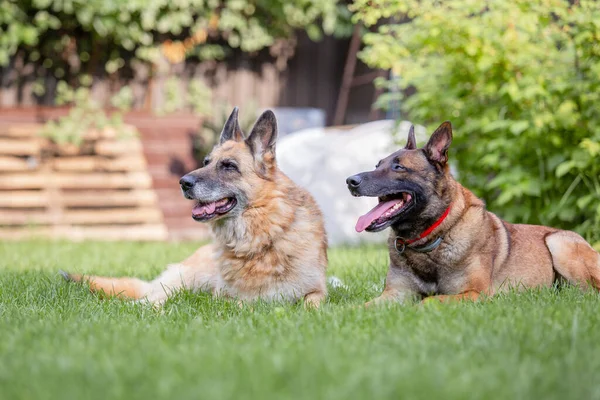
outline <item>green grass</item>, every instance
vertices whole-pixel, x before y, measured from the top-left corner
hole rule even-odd
[[[364,310],[355,306],[379,294],[388,264],[384,246],[331,250],[329,275],[340,277],[348,288],[331,288],[327,304],[317,311],[305,311],[300,305],[262,304],[241,309],[234,303],[200,294],[182,293],[168,302],[161,313],[149,307],[116,300],[100,301],[80,286],[65,284],[56,273],[59,268],[73,271],[136,275],[149,278],[157,274],[167,263],[182,259],[196,247],[192,244],[82,243],[21,242],[0,244],[0,399],[271,399],[297,398],[316,399],[433,399],[487,398],[510,399],[600,399],[600,320],[597,295],[567,287],[500,296],[485,302],[426,306],[396,306]]]

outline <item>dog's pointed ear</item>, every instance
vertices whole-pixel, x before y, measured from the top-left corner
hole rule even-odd
[[[221,144],[229,140],[240,141],[244,140],[244,134],[239,126],[238,117],[239,108],[235,106],[233,110],[228,118],[224,126],[220,136],[220,142]]]
[[[262,159],[265,154],[270,153],[274,158],[275,154],[275,145],[277,137],[277,123],[275,115],[270,109],[261,114],[254,125],[250,134],[246,140],[247,145],[248,145],[257,159]]]
[[[450,121],[445,121],[433,133],[425,147],[424,146],[425,153],[428,159],[443,166],[448,160],[448,148],[450,147],[452,140],[452,127]]]
[[[411,125],[408,135],[407,144],[406,143],[405,149],[409,150],[413,150],[417,149],[417,145],[414,130],[414,125]]]

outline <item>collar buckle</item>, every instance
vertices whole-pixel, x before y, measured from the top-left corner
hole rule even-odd
[[[406,243],[404,239],[400,237],[396,237],[395,241],[394,242],[394,246],[396,250],[399,254],[401,254],[405,251],[406,247]],[[401,246],[399,249],[399,245]]]

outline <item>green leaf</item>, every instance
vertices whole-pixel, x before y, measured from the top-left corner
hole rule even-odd
[[[510,132],[515,135],[519,135],[520,134],[524,131],[529,128],[530,123],[526,120],[522,120],[511,124],[510,128]]]
[[[558,165],[555,171],[555,174],[557,178],[561,178],[562,177],[571,171],[576,165],[575,161],[569,160]]]
[[[572,221],[576,216],[576,211],[573,209],[569,208],[565,208],[561,210],[560,210],[558,214],[559,219],[563,221]]]
[[[586,208],[589,203],[594,199],[594,196],[590,194],[588,194],[578,199],[576,203],[578,207],[578,208],[582,209]]]
[[[514,197],[513,193],[511,191],[507,190],[501,193],[496,200],[496,203],[501,206],[506,204],[510,202]]]

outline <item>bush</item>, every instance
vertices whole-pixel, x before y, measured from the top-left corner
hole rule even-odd
[[[523,0],[481,2],[472,0],[359,0],[353,5],[357,19],[370,26],[385,18],[374,33],[364,35],[366,46],[360,57],[371,66],[390,69],[397,78],[380,83],[391,90],[377,101],[380,106],[399,100],[406,117],[433,128],[448,118],[455,126],[456,138],[452,156],[457,161],[461,181],[485,199],[491,209],[511,221],[551,225],[575,230],[600,246],[600,52],[600,3],[595,1]],[[392,15],[405,22],[388,22]]]
[[[93,74],[98,64],[103,65],[107,73],[113,73],[129,64],[133,60],[156,61],[162,55],[175,64],[190,56],[202,59],[218,59],[224,57],[230,47],[245,52],[254,52],[273,46],[277,40],[292,38],[296,29],[304,29],[312,39],[318,39],[323,32],[345,34],[349,10],[337,0],[176,0],[109,0],[93,1],[71,0],[39,0],[23,1],[9,0],[0,3],[0,66],[5,66],[20,49],[27,61],[38,62],[58,79],[68,78],[82,72]]]
[[[47,122],[40,132],[40,136],[45,137],[58,144],[71,144],[77,147],[82,145],[86,136],[91,131],[102,131],[109,128],[115,131],[118,139],[125,139],[131,136],[131,131],[124,126],[123,114],[130,109],[132,94],[130,88],[124,87],[115,95],[111,99],[111,104],[115,109],[108,115],[104,108],[92,98],[89,87],[85,86],[85,78],[84,83],[77,89],[70,88],[65,82],[58,82],[56,101],[58,105],[70,105],[69,114]]]

